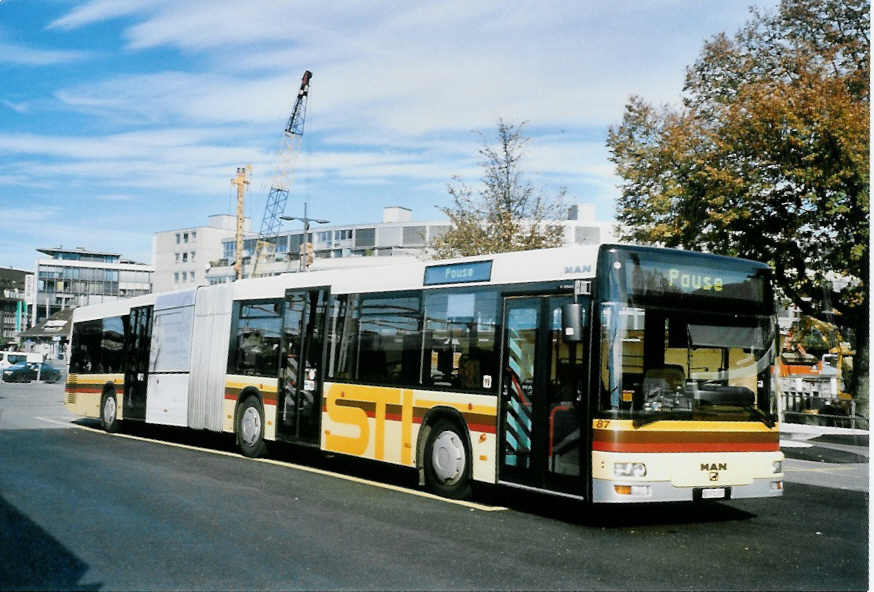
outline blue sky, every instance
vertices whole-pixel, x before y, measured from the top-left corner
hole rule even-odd
[[[446,184],[454,174],[475,183],[479,176],[476,129],[490,134],[499,118],[509,122],[527,121],[528,147],[524,167],[532,181],[550,193],[565,185],[574,201],[595,202],[599,220],[613,219],[618,183],[605,146],[607,127],[620,121],[627,98],[634,93],[658,103],[678,102],[685,67],[694,61],[705,39],[721,31],[733,33],[746,21],[750,4],[773,9],[774,1],[626,0],[603,2],[330,2],[155,0],[0,0],[0,265],[31,269],[38,248],[62,245],[113,251],[149,263],[153,232],[205,224],[207,215],[233,211],[232,178],[237,167],[251,163],[253,170],[246,211],[259,226],[284,126],[305,69],[313,71],[308,117],[286,213],[297,216],[308,199],[311,214],[339,223],[378,222],[384,204],[410,207],[416,220],[440,219],[437,206],[449,205]]]

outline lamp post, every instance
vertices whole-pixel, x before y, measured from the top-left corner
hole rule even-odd
[[[281,215],[279,219],[291,221],[296,220],[303,222],[304,226],[304,247],[306,250],[306,245],[310,243],[309,233],[310,223],[313,222],[320,224],[326,224],[330,222],[329,220],[310,218],[307,213],[307,201],[304,204],[304,214],[302,217]],[[304,262],[305,253],[304,256],[299,258],[299,271],[306,271],[309,265]]]

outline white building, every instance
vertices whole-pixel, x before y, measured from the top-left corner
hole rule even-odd
[[[382,222],[339,225],[311,224],[309,240],[313,243],[316,268],[355,266],[372,263],[362,258],[405,257],[422,257],[431,241],[449,229],[448,220],[413,221],[411,209],[400,206],[388,206],[383,209]],[[235,217],[230,215],[210,216],[210,225],[156,233],[153,239],[153,262],[155,267],[154,290],[158,292],[199,285],[229,282],[235,280]],[[613,223],[595,221],[595,206],[591,204],[577,204],[570,207],[567,219],[555,221],[565,228],[563,246],[596,244],[614,240]],[[298,270],[300,246],[305,242],[303,229],[298,222],[298,228],[285,230],[270,238],[276,250],[261,261],[258,275],[274,275]],[[253,268],[257,237],[245,221],[242,260],[244,277],[249,277]],[[356,259],[340,263],[337,259]]]
[[[230,238],[233,245],[236,228],[236,217],[228,214],[209,215],[207,226],[201,226],[157,232],[153,237],[152,260],[155,271],[153,280],[154,292],[164,292],[199,285],[207,284],[206,272],[211,263],[222,257],[222,240]],[[250,234],[250,219],[245,217],[243,227],[244,234]]]
[[[61,310],[91,304],[96,304],[149,293],[152,288],[153,266],[122,259],[118,253],[86,250],[80,247],[70,249],[58,248],[36,249],[49,257],[36,259],[35,266],[36,287],[31,304],[31,327]]]

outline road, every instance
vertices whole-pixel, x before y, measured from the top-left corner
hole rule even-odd
[[[687,589],[734,589],[831,590],[868,588],[868,497],[864,487],[839,488],[846,470],[795,473],[823,475],[831,487],[789,482],[783,499],[739,500],[727,503],[586,509],[549,498],[525,497],[494,487],[479,488],[473,504],[459,504],[416,494],[411,473],[274,446],[269,463],[236,456],[231,438],[203,433],[151,428],[126,429],[125,437],[105,435],[86,421],[73,428],[63,406],[61,385],[0,385],[0,589],[222,589]],[[358,477],[354,482],[331,473],[340,469]],[[839,469],[847,467],[820,463],[814,469]]]

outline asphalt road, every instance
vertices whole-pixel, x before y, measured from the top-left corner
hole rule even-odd
[[[828,590],[868,588],[868,494],[864,491],[790,483],[783,499],[741,500],[725,503],[588,509],[549,498],[521,496],[496,488],[480,488],[473,507],[420,496],[405,489],[416,481],[412,474],[341,459],[328,459],[280,445],[270,452],[280,463],[252,461],[233,454],[233,440],[219,435],[166,429],[132,429],[126,434],[164,442],[111,436],[81,427],[71,428],[61,401],[61,385],[0,385],[0,589],[433,589],[739,589]],[[362,478],[352,482],[329,473],[341,469]],[[835,470],[828,479],[837,486],[845,473]],[[208,452],[166,443],[211,447]],[[310,471],[286,464],[301,461]],[[363,480],[377,478],[381,487]]]

